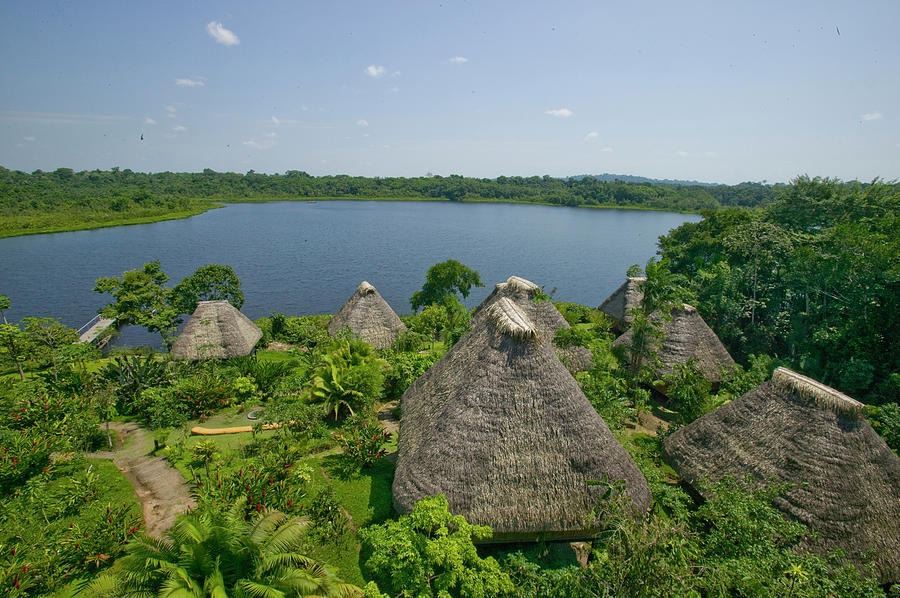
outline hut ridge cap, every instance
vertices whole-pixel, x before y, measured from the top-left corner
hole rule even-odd
[[[829,409],[842,415],[857,418],[861,416],[865,406],[864,404],[822,383],[783,367],[778,367],[773,374],[772,381],[776,387],[794,392],[802,398],[810,401],[822,408]]]
[[[513,301],[506,297],[502,297],[486,308],[486,322],[494,329],[506,335],[521,341],[535,340],[538,336],[537,328],[522,309]]]

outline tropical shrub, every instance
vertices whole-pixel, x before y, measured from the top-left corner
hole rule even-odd
[[[225,511],[207,510],[179,515],[163,541],[145,535],[130,542],[117,570],[94,579],[86,588],[83,595],[108,597],[142,595],[205,596],[283,596],[362,597],[362,590],[343,582],[322,565],[299,553],[304,533],[304,520],[276,511],[261,511],[248,521],[244,519],[246,506],[242,498]]]
[[[335,540],[341,537],[349,528],[349,520],[332,486],[327,484],[321,487],[306,507],[305,512],[311,524],[313,535],[322,543]]]
[[[390,401],[399,399],[409,386],[434,364],[440,357],[436,354],[431,352],[422,354],[386,350],[382,352],[382,356],[392,366],[385,379],[384,400]]]
[[[166,385],[170,378],[170,374],[166,362],[158,359],[152,355],[148,355],[142,358],[138,356],[117,356],[100,371],[101,376],[116,385],[116,393],[119,399],[116,409],[120,414],[127,415],[134,413],[135,407],[134,403],[145,389]]]
[[[333,415],[334,419],[338,419],[341,411],[346,410],[352,415],[359,410],[371,410],[375,402],[380,398],[383,388],[385,373],[389,366],[386,361],[377,357],[369,344],[355,340],[338,339],[334,344],[332,349],[322,357],[322,363],[313,370],[310,380],[303,392],[306,399],[312,402],[321,404],[325,412]]]
[[[422,499],[410,514],[359,530],[359,536],[363,546],[364,571],[376,582],[379,588],[392,596],[436,596],[481,598],[510,595],[514,589],[509,575],[501,570],[497,561],[492,557],[481,559],[472,541],[489,539],[492,533],[489,527],[470,525],[463,516],[449,514],[449,504],[444,495]]]
[[[896,452],[900,451],[900,406],[896,403],[888,403],[879,407],[871,405],[868,409],[868,416],[873,426],[879,433],[891,449]]]
[[[384,447],[392,435],[385,431],[377,420],[357,415],[348,418],[342,429],[334,434],[334,439],[337,440],[343,450],[344,456],[358,469],[369,467],[382,458],[387,453]]]
[[[696,360],[692,358],[687,363],[674,365],[672,373],[663,377],[667,386],[666,391],[670,407],[678,412],[680,423],[686,425],[704,414],[711,409],[710,398],[711,385],[697,366]]]

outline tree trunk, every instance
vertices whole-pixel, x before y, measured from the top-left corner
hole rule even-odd
[[[109,447],[112,448],[113,447],[113,443],[112,443],[109,425],[109,420],[108,420],[104,423],[106,423],[106,431],[108,443]]]

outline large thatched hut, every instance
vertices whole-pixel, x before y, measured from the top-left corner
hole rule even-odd
[[[671,308],[669,319],[663,318],[659,310],[650,315],[649,319],[660,326],[663,334],[662,342],[653,342],[653,347],[662,366],[656,372],[656,376],[660,379],[665,375],[672,373],[675,366],[695,359],[698,368],[713,385],[713,390],[717,389],[722,380],[722,368],[732,368],[735,362],[717,336],[702,318],[694,307],[684,304],[680,307]],[[613,341],[612,346],[624,345],[630,347],[634,331],[630,329]],[[664,393],[664,387],[659,389]]]
[[[525,312],[541,333],[544,340],[552,344],[554,336],[557,330],[571,327],[559,311],[549,300],[535,301],[540,291],[540,286],[528,280],[517,276],[511,276],[506,282],[496,284],[494,289],[477,307],[473,316],[472,327],[476,325],[484,309],[501,298],[506,297],[516,302]],[[556,354],[572,372],[590,369],[592,365],[592,354],[588,348],[577,346],[563,348],[555,347]]]
[[[246,355],[250,354],[263,334],[260,328],[226,300],[201,301],[188,321],[183,330],[170,349],[170,353],[173,358],[183,360],[220,359]]]
[[[728,475],[741,482],[749,475],[757,483],[786,483],[791,485],[784,495],[775,499],[775,505],[788,515],[806,524],[818,537],[806,540],[807,547],[826,553],[841,548],[852,563],[868,563],[872,554],[881,582],[900,582],[900,460],[862,416],[863,405],[838,391],[784,368],[777,368],[771,380],[677,431],[664,441],[665,457],[686,481],[702,492],[701,480],[716,482]]]
[[[629,310],[641,307],[644,295],[642,288],[643,283],[647,280],[646,277],[629,277],[597,308],[612,318],[614,330],[620,333],[624,332],[630,325],[633,317]]]
[[[438,362],[410,386],[402,397],[398,460],[393,486],[394,506],[405,514],[423,497],[445,494],[453,513],[464,515],[469,522],[492,526],[495,541],[583,537],[591,531],[590,510],[597,506],[599,487],[587,484],[593,480],[625,481],[625,494],[640,513],[649,508],[650,494],[646,480],[547,343],[540,341],[542,332],[516,302],[504,297],[485,308],[475,327]]]
[[[341,329],[348,328],[363,340],[378,349],[388,348],[393,344],[401,333],[406,331],[406,327],[397,315],[374,287],[370,283],[363,281],[356,290],[329,322],[327,326],[328,333],[333,336],[338,333]]]

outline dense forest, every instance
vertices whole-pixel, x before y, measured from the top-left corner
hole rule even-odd
[[[510,201],[572,206],[620,207],[698,212],[723,207],[752,207],[764,205],[771,201],[777,187],[756,183],[743,183],[739,185],[685,185],[615,181],[605,182],[589,177],[570,178],[501,176],[494,179],[452,176],[366,178],[343,175],[315,177],[301,171],[289,171],[283,174],[240,173],[220,173],[207,169],[200,173],[142,173],[119,169],[76,172],[65,167],[51,172],[36,171],[31,174],[0,168],[0,237],[95,226],[99,223],[118,224],[182,217],[209,209],[215,201],[262,201],[276,199],[335,198],[360,199],[425,199],[459,201]]]

